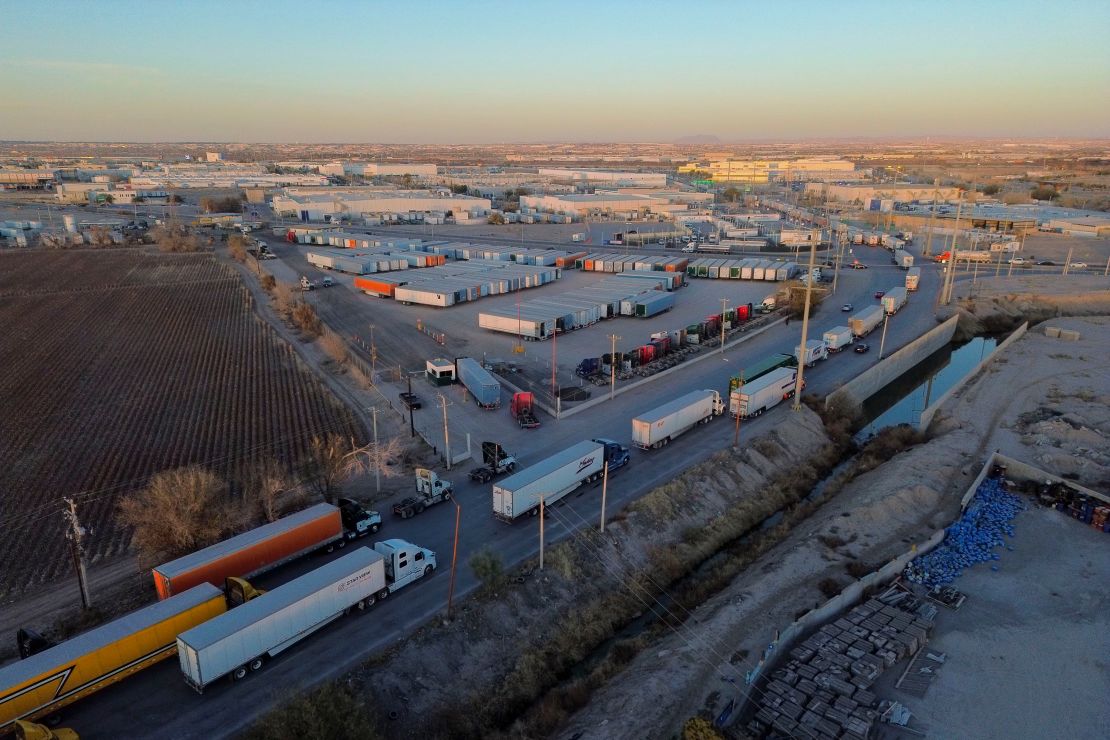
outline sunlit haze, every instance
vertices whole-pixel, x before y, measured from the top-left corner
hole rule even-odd
[[[1015,136],[1102,136],[1110,131],[1110,4],[1103,2],[1036,3],[1020,2],[906,4],[896,11],[891,3],[573,2],[550,3],[34,3],[6,3],[0,81],[0,139],[456,142],[547,141],[663,141],[703,133],[731,141],[758,138],[930,135]]]

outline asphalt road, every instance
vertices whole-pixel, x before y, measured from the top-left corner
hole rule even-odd
[[[151,737],[206,738],[231,736],[293,691],[339,675],[375,653],[390,646],[445,610],[455,508],[446,503],[408,521],[388,520],[378,537],[401,537],[437,551],[441,568],[430,580],[419,582],[361,615],[342,618],[276,658],[260,672],[239,683],[219,682],[200,696],[185,684],[174,658],[63,710],[64,724],[77,730],[83,738]],[[513,449],[525,466],[584,438],[607,437],[629,444],[631,418],[660,404],[660,395],[675,395],[693,388],[727,388],[727,378],[749,363],[772,352],[790,352],[800,338],[800,322],[790,322],[728,350],[722,358],[703,361],[659,382],[649,383],[569,419],[546,421],[543,427],[512,440]],[[479,485],[455,474],[456,495],[462,514],[456,599],[461,599],[477,585],[466,560],[483,547],[493,548],[507,564],[517,563],[538,553],[538,531],[534,518],[507,525],[491,517],[490,484]],[[631,465],[611,476],[608,494],[610,514],[714,452],[731,446],[734,426],[726,417],[692,431],[662,449],[648,453],[633,449]],[[821,309],[813,333],[838,321],[840,303],[851,302],[858,308],[875,303],[872,292],[891,287],[893,275],[886,250],[864,248],[855,255],[876,269],[842,272],[838,294]],[[923,271],[921,289],[889,324],[887,354],[935,325],[933,302],[939,283],[939,271],[931,266]],[[823,395],[878,361],[878,336],[873,334],[870,354],[841,353],[807,371],[808,392]],[[573,493],[546,523],[549,542],[568,535],[563,523],[577,520],[594,527],[601,511],[597,486]],[[258,579],[258,585],[268,589],[322,564],[329,556],[310,556]],[[786,403],[761,418],[742,422],[741,444],[759,430],[784,419],[791,413]],[[338,304],[325,315],[340,318],[343,310]]]

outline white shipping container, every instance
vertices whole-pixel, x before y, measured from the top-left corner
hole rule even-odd
[[[829,352],[839,352],[845,347],[853,344],[853,336],[850,328],[846,326],[837,326],[825,332],[823,336],[823,340]]]
[[[583,441],[492,485],[493,514],[502,520],[510,521],[538,507],[542,494],[546,505],[553,504],[581,485],[583,480],[596,477],[603,469],[605,458],[603,444],[592,441]]]
[[[723,405],[718,392],[713,390],[701,390],[692,392],[637,417],[632,420],[632,430],[633,444],[643,449],[657,448],[662,446],[699,423],[706,423],[723,412]]]
[[[385,558],[373,549],[361,547],[352,552],[183,633],[177,637],[179,661],[185,681],[199,692],[214,681],[234,672],[238,675],[259,668],[266,658],[273,657],[342,615],[354,605],[368,606],[386,587]]]
[[[794,388],[797,378],[797,368],[779,368],[748,383],[733,391],[730,397],[730,411],[733,416],[739,415],[743,418],[760,415],[785,399],[794,396]]]

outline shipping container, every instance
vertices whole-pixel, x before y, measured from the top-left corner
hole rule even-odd
[[[916,291],[919,286],[921,271],[921,267],[911,267],[907,272],[905,279],[905,287],[907,291]]]
[[[797,378],[797,367],[781,367],[750,382],[746,382],[730,393],[730,411],[732,415],[747,418],[760,415],[785,399],[793,397]]]
[[[493,512],[496,517],[505,521],[511,521],[527,513],[537,513],[542,495],[545,505],[552,505],[586,482],[600,479],[606,460],[610,465],[610,471],[627,463],[629,459],[628,450],[609,440],[598,439],[578,443],[504,479],[493,485],[492,494]]]
[[[718,392],[713,390],[700,390],[691,392],[637,417],[632,420],[632,436],[634,445],[643,449],[658,448],[698,424],[706,423],[723,412],[723,403]]]
[[[156,567],[152,571],[155,587],[160,599],[164,599],[205,582],[222,587],[228,577],[250,578],[317,549],[343,543],[343,527],[339,509],[326,503],[321,503],[256,528]]]
[[[200,693],[213,682],[230,674],[242,679],[249,670],[259,670],[265,659],[273,657],[339,617],[356,605],[365,608],[386,589],[385,557],[374,549],[361,547],[337,559],[191,629],[180,632],[176,641],[180,667],[186,682]]]
[[[853,337],[851,329],[846,326],[837,326],[825,332],[823,336],[823,340],[829,352],[838,352],[853,343]]]
[[[354,286],[358,289],[372,295],[392,298],[397,287],[397,284],[376,279],[372,279],[363,277],[356,277],[354,280]]]
[[[670,310],[674,306],[675,300],[675,294],[655,291],[656,295],[637,298],[634,305],[634,315],[640,318],[649,318]]]
[[[881,299],[883,308],[888,316],[896,314],[906,303],[908,298],[905,287],[900,286],[887,291]]]
[[[467,357],[461,357],[455,359],[456,373],[458,378],[471,394],[479,407],[490,409],[499,407],[501,398],[501,385],[477,360]]]
[[[147,606],[19,661],[0,668],[0,735],[10,729],[16,719],[32,720],[53,714],[67,705],[121,680],[174,654],[179,634],[216,617],[226,611],[226,601],[222,590],[209,584],[202,584],[184,592]]]

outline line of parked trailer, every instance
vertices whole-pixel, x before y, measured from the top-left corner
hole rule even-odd
[[[465,262],[451,262],[439,267],[431,267],[417,271],[408,270],[401,273],[386,273],[371,277],[359,276],[354,279],[355,288],[375,297],[392,298],[402,303],[445,307],[468,301],[475,301],[486,296],[502,294],[552,283],[560,277],[561,271],[554,267],[523,265],[511,262],[484,260],[474,260]]]
[[[784,281],[793,278],[800,270],[799,266],[793,262],[753,258],[741,259],[724,259],[700,258],[691,261],[686,268],[687,277],[696,278],[772,281]]]
[[[675,294],[668,292],[681,285],[681,274],[675,273],[635,271],[617,274],[597,284],[549,296],[523,301],[517,306],[492,309],[478,313],[478,324],[481,328],[513,334],[530,341],[544,340],[559,332],[571,331],[591,325],[599,321],[620,316],[650,317],[665,312],[674,306]]]
[[[152,569],[159,601],[56,645],[28,631],[20,630],[21,660],[0,668],[0,735],[17,723],[55,715],[60,709],[177,653],[184,680],[199,692],[226,675],[238,681],[312,633],[354,609],[363,610],[437,569],[436,553],[403,540],[389,539],[354,551],[269,591],[257,590],[245,579],[312,552],[329,552],[379,528],[381,518],[348,500],[337,507],[322,503]]]

